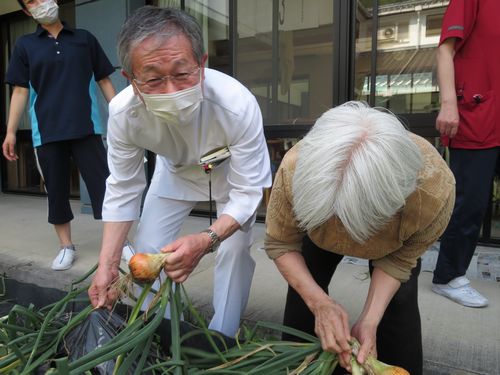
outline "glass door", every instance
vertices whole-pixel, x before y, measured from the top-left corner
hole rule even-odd
[[[326,110],[332,107],[333,78],[333,58],[338,52],[334,46],[333,24],[334,6],[333,0],[237,0],[237,33],[235,64],[235,77],[248,87],[257,97],[262,109],[265,125],[286,125],[311,124]]]
[[[18,127],[16,149],[19,159],[13,162],[7,162],[3,156],[1,156],[3,165],[2,172],[3,181],[2,186],[4,191],[12,191],[30,193],[44,193],[43,186],[40,180],[40,176],[37,169],[31,139],[31,126],[27,109],[23,114]],[[5,77],[9,61],[10,52],[13,48],[17,39],[22,35],[34,32],[36,28],[36,24],[32,19],[22,15],[18,15],[12,17],[6,24],[6,38],[2,38],[2,66],[4,67],[3,76]],[[10,98],[12,90],[9,85],[2,85],[2,95],[5,99],[5,117],[2,122],[4,126],[1,133],[1,142],[3,143],[6,132],[6,127],[10,104]]]
[[[1,154],[2,180],[2,191],[29,194],[45,194],[44,185],[38,170],[31,139],[31,125],[28,110],[29,103],[27,103],[26,109],[20,121],[16,135],[16,151],[19,157],[18,161],[8,162]],[[6,74],[10,56],[16,41],[20,36],[34,32],[37,26],[36,22],[20,11],[3,17],[1,42],[2,76]],[[3,143],[5,136],[12,90],[9,85],[2,84],[1,90],[3,119],[0,123],[0,142]],[[60,8],[61,18],[74,26],[74,2],[68,1],[60,2]],[[78,197],[80,192],[79,187],[79,177],[77,168],[72,163],[70,192],[72,197]]]
[[[234,76],[249,88],[256,97],[261,107],[271,163],[273,178],[286,151],[296,143],[308,130],[319,116],[333,105],[334,60],[339,51],[334,41],[334,0],[236,0],[236,33],[234,63]],[[264,196],[262,211],[266,206],[270,191],[266,190]]]

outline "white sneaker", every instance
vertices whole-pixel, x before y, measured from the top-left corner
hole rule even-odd
[[[57,256],[52,263],[52,267],[51,265],[52,270],[58,270],[56,271],[65,270],[71,268],[76,256],[75,254],[75,250],[69,247],[63,247],[59,252]]]
[[[433,284],[432,291],[448,298],[464,306],[471,307],[483,307],[488,305],[488,299],[481,294],[470,285],[470,281],[463,275],[452,280],[447,284]]]
[[[129,261],[134,254],[135,256],[135,251],[129,241],[127,241],[123,247],[121,259],[127,263],[127,265]]]

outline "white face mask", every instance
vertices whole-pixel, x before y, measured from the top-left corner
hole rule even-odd
[[[185,123],[192,119],[193,115],[199,107],[203,97],[201,82],[200,78],[200,82],[194,86],[183,90],[172,93],[158,94],[147,94],[140,92],[148,111],[170,123],[179,124]]]
[[[48,0],[40,5],[29,10],[35,20],[42,24],[52,24],[59,20],[58,11],[58,5],[52,0]]]

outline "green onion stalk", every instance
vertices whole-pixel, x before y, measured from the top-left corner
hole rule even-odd
[[[130,274],[122,278],[122,285],[128,285],[132,279],[144,287],[136,301],[125,327],[106,343],[72,362],[67,356],[60,357],[60,349],[66,335],[85,320],[93,310],[88,300],[80,297],[89,287],[73,288],[65,297],[53,304],[38,310],[33,307],[14,306],[7,317],[0,319],[0,374],[5,373],[31,374],[42,365],[55,364],[47,373],[52,375],[71,374],[86,374],[100,364],[111,360],[115,361],[113,375],[146,374],[200,375],[205,374],[252,374],[327,375],[332,373],[338,363],[336,354],[323,351],[318,338],[292,328],[269,322],[257,322],[251,330],[243,326],[235,340],[236,344],[229,348],[223,335],[208,328],[205,320],[191,303],[183,286],[172,282],[169,278],[161,284],[146,311],[140,311],[147,295],[153,291],[151,285],[158,278],[168,255],[164,254],[151,254],[146,256],[137,254],[129,262]],[[353,353],[351,367],[360,374],[393,375],[401,373],[385,371],[394,366],[382,364],[371,356],[359,367]],[[156,333],[168,308],[170,308],[171,343],[168,355],[163,354],[156,341]],[[61,318],[72,303],[85,301],[89,305],[78,313],[72,314],[66,322]],[[196,327],[181,336],[181,319],[183,315],[192,317]],[[208,344],[206,349],[192,348],[186,343],[193,338],[204,339]],[[295,336],[304,342],[283,341],[278,339],[284,333]],[[352,344],[354,354],[360,347],[355,340]],[[88,277],[94,272],[95,268],[84,277]],[[264,338],[263,331],[271,333]]]

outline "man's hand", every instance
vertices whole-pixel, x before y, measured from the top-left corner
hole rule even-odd
[[[448,104],[442,103],[440,111],[436,120],[436,129],[441,133],[439,134],[453,138],[456,134],[458,129],[459,123],[459,116],[458,109],[456,104]]]
[[[18,156],[15,151],[16,139],[16,135],[12,133],[7,133],[7,134],[4,141],[2,146],[3,154],[6,159],[10,161],[14,161],[18,159]]]
[[[112,287],[113,282],[117,280],[119,276],[118,267],[105,267],[99,266],[93,279],[88,292],[91,304],[96,308],[100,308],[104,307],[111,309],[114,303],[119,298],[119,291]]]
[[[122,222],[104,222],[103,229],[103,236],[102,245],[99,257],[99,265],[88,292],[90,300],[93,306],[97,308],[105,307],[111,309],[114,303],[119,298],[119,292],[111,285],[119,278],[119,270],[120,260],[124,244],[128,233],[133,223],[132,221],[126,221]]]
[[[357,338],[361,345],[358,353],[355,353],[358,362],[363,364],[368,355],[371,354],[377,357],[376,339],[377,325],[366,321],[358,320],[352,328],[351,332],[352,336]]]
[[[321,342],[323,350],[331,352],[339,353],[339,364],[350,371],[350,346],[349,341],[350,339],[348,314],[341,305],[330,299],[315,306],[312,310],[315,317],[315,332]]]
[[[167,262],[164,267],[166,273],[172,280],[178,283],[183,283],[198,264],[200,260],[206,252],[211,243],[210,238],[207,233],[200,233],[196,234],[192,234],[181,237],[161,249],[162,252],[170,252],[172,253],[168,258]]]

